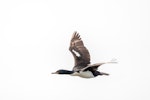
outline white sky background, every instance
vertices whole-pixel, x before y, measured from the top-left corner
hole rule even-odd
[[[91,100],[144,100],[149,100],[150,86],[150,72],[149,74],[150,66],[149,62],[150,56],[150,36],[149,38],[150,30],[150,0],[90,0],[77,0],[73,1],[69,0],[28,0],[22,1],[18,0],[1,0],[0,3],[0,100],[78,100],[82,99]],[[110,60],[115,57],[118,60],[119,64],[110,64],[102,66],[98,69],[111,75],[109,76],[102,76],[91,79],[85,79],[78,77],[54,75],[49,74],[59,69],[72,69],[74,63],[74,59],[68,49],[71,36],[74,31],[78,31],[83,39],[85,46],[89,49],[91,56],[91,62],[96,63]]]

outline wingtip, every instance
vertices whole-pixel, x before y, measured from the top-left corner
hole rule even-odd
[[[78,31],[74,31],[74,34],[78,33],[76,32]]]
[[[73,36],[76,36],[78,34],[77,31],[74,31]]]
[[[79,33],[76,31],[74,33],[75,36],[78,36]]]
[[[75,38],[81,39],[79,33],[76,31],[75,30],[72,36],[72,39]]]

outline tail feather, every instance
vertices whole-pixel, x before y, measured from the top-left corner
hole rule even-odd
[[[108,75],[106,76],[110,75],[108,73],[100,72],[101,75]]]

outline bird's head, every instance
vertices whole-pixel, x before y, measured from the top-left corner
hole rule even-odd
[[[56,70],[58,71],[51,73],[54,74],[72,74],[73,72],[74,71],[70,71],[61,69],[60,70]]]

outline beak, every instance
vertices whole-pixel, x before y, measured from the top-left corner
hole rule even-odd
[[[52,72],[54,73],[50,73],[53,74],[59,74],[56,72]]]

